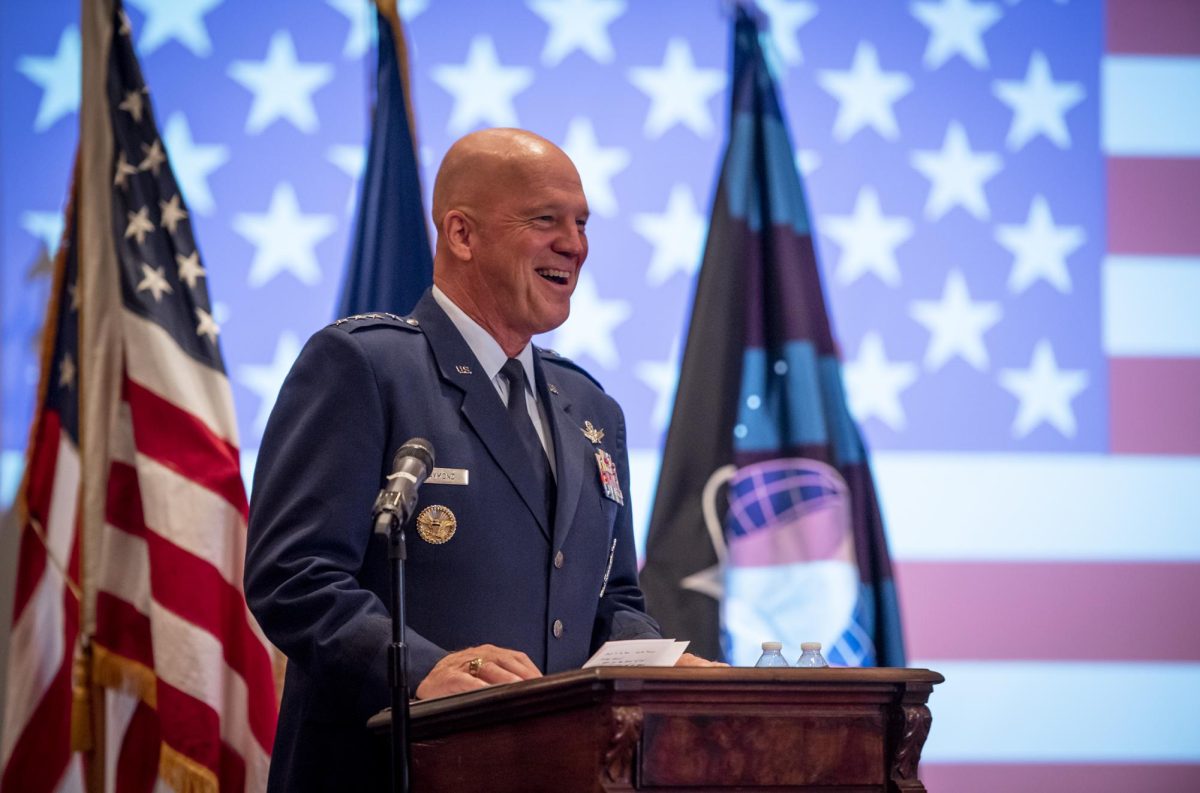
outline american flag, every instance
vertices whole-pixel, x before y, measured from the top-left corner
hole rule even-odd
[[[1200,4],[1182,0],[759,0],[769,19],[776,71],[807,191],[851,407],[867,437],[896,568],[910,662],[947,674],[934,695],[923,777],[936,790],[1189,790],[1200,784],[1200,618],[1193,609],[1200,575],[1200,240],[1194,218],[1200,205]],[[632,504],[645,531],[687,313],[724,139],[730,21],[720,0],[404,0],[425,189],[451,140],[478,126],[517,124],[564,144],[580,166],[592,206],[591,251],[569,324],[542,341],[588,368],[625,407],[633,452]],[[352,234],[352,204],[367,134],[372,10],[366,0],[128,0],[139,52],[153,83],[170,155],[220,295],[215,303],[248,471],[273,398],[303,339],[331,319]],[[2,240],[5,482],[16,482],[36,393],[34,338],[48,284],[26,274],[43,241],[54,241],[75,138],[79,27],[72,4],[0,6]],[[1023,730],[1000,717],[1021,702]]]
[[[12,644],[4,732],[5,788],[25,790],[80,789],[82,764],[62,727],[84,735],[92,722],[102,723],[103,744],[90,759],[105,768],[106,789],[150,791],[159,780],[178,790],[264,790],[275,726],[276,702],[271,649],[246,607],[241,587],[248,505],[239,466],[236,425],[207,286],[187,208],[167,160],[130,37],[132,28],[118,3],[85,3],[85,28],[96,34],[83,42],[84,79],[77,214],[55,305],[58,332],[45,371],[47,397],[32,450],[26,489],[30,517],[22,537],[21,599],[16,606],[14,635],[31,641]],[[84,691],[73,714],[69,694],[74,656]],[[89,713],[88,684],[104,689],[103,702]],[[55,748],[54,763],[42,756],[46,745]]]

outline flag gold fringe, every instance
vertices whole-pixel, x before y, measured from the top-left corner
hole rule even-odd
[[[157,679],[153,670],[141,664],[114,653],[99,645],[93,645],[92,682],[98,686],[119,690],[137,697],[149,706],[157,710]]]
[[[159,777],[178,793],[217,793],[219,789],[218,777],[212,770],[163,743],[160,752]]]
[[[72,751],[89,752],[95,747],[95,734],[93,728],[93,686],[90,672],[92,664],[91,645],[79,642],[74,655],[72,678],[72,697],[70,737]]]

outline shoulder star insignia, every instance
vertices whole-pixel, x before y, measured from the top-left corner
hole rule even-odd
[[[594,444],[599,444],[604,437],[604,430],[599,428],[594,427],[589,420],[585,422],[584,426],[581,430],[587,439]]]

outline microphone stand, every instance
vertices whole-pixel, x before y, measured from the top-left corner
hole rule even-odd
[[[405,637],[406,615],[405,610],[404,565],[406,558],[406,550],[404,525],[395,513],[388,511],[390,525],[388,533],[388,556],[390,564],[390,601],[392,641],[388,649],[388,671],[391,699],[391,745],[392,793],[410,793],[410,760],[408,674],[408,653]]]

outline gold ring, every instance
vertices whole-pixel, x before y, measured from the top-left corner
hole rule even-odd
[[[486,662],[484,658],[480,657],[476,657],[469,662],[468,669],[469,674],[474,677],[478,677],[482,667]]]

